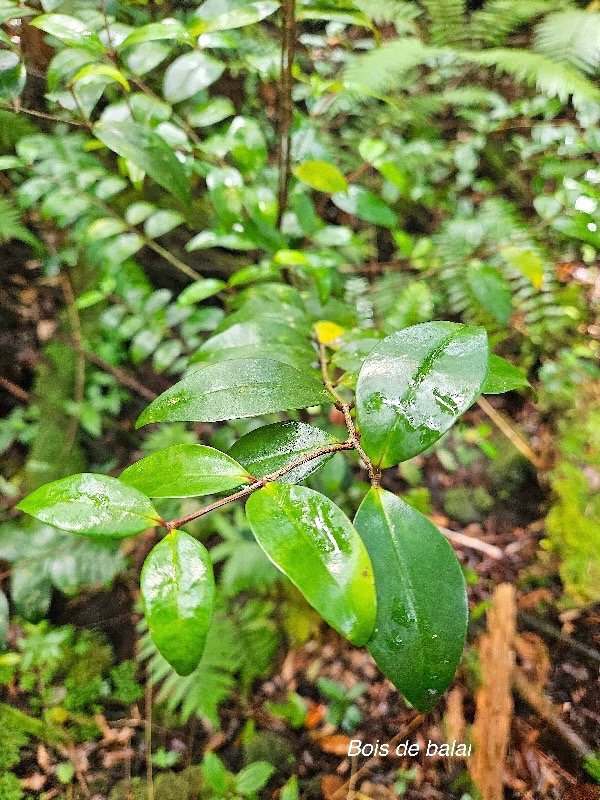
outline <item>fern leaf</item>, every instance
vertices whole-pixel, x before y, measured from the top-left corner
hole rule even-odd
[[[483,8],[473,14],[471,20],[470,38],[475,42],[488,46],[499,46],[505,43],[510,35],[521,26],[530,22],[541,16],[557,9],[561,9],[570,4],[564,0],[487,0]]]
[[[37,251],[41,250],[41,244],[35,236],[29,232],[26,227],[21,224],[19,213],[9,200],[5,198],[0,198],[0,244],[4,244],[14,239],[17,239],[32,246]]]
[[[379,25],[391,23],[394,25],[398,34],[409,33],[415,33],[413,21],[421,14],[420,10],[414,3],[406,2],[402,0],[355,0],[354,5],[375,23]]]
[[[430,20],[430,35],[431,43],[437,46],[458,45],[464,40],[466,21],[466,7],[465,0],[422,0],[428,12]]]
[[[426,64],[444,51],[427,45],[414,37],[399,37],[364,55],[358,57],[347,69],[344,76],[346,84],[351,88],[356,87],[375,96],[381,96],[399,88],[405,75],[412,69]]]
[[[461,52],[457,54],[461,59],[481,66],[490,67],[536,87],[539,92],[551,97],[556,97],[566,103],[571,95],[575,106],[587,101],[600,102],[600,89],[573,67],[558,63],[541,54],[520,49],[494,48],[477,52]]]
[[[535,29],[534,49],[539,53],[561,63],[569,64],[588,74],[594,75],[600,67],[600,13],[594,13],[579,9],[575,9],[548,15]]]

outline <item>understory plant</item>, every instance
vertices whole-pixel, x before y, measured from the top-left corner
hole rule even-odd
[[[130,537],[154,526],[166,533],[146,558],[141,575],[142,599],[150,634],[158,650],[180,675],[190,674],[200,661],[211,622],[216,589],[208,550],[183,528],[199,518],[230,503],[244,500],[247,520],[258,544],[329,625],[357,646],[366,646],[383,672],[417,709],[426,711],[436,703],[452,679],[463,649],[467,623],[467,601],[462,570],[447,539],[426,517],[380,485],[386,470],[430,448],[484,392],[499,393],[523,384],[523,377],[506,361],[490,354],[485,329],[449,322],[429,322],[402,329],[382,339],[362,339],[364,353],[356,357],[356,341],[344,341],[344,329],[327,321],[316,322],[310,339],[306,328],[307,316],[301,307],[281,302],[278,321],[266,315],[251,322],[230,321],[230,326],[203,345],[203,352],[214,355],[205,366],[191,372],[152,402],[141,414],[136,425],[189,421],[209,423],[289,412],[289,418],[255,428],[237,440],[227,452],[200,444],[177,444],[161,449],[127,467],[118,478],[84,472],[43,485],[24,499],[17,507],[49,525],[97,539]],[[340,452],[353,453],[367,471],[371,485],[352,522],[330,498],[301,483],[331,457]],[[180,518],[162,519],[152,499],[209,496],[221,496]],[[294,412],[305,408],[307,416],[329,408],[343,419],[347,438],[336,438],[327,431],[299,420]],[[291,287],[281,287],[288,299],[296,297]]]

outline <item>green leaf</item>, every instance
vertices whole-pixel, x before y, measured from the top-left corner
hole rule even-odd
[[[228,453],[256,477],[261,478],[274,472],[306,455],[335,442],[337,440],[325,431],[306,424],[293,421],[284,421],[261,427],[252,431],[244,436],[234,444]],[[278,481],[285,483],[298,483],[306,478],[332,457],[330,453],[309,461],[282,476]]]
[[[309,602],[333,628],[357,645],[364,644],[373,631],[376,609],[372,567],[363,543],[347,517],[329,498],[307,487],[274,483],[270,483],[250,497],[246,505],[246,515],[255,537],[269,558],[294,584]]]
[[[333,165],[321,160],[311,160],[303,163],[294,169],[294,175],[300,180],[312,188],[318,191],[330,193],[345,192],[348,188],[348,183],[345,177],[339,169]]]
[[[492,353],[489,358],[489,371],[482,389],[482,394],[499,394],[522,388],[530,387],[531,385],[525,376],[521,371],[506,360]]]
[[[21,501],[17,508],[41,521],[66,531],[90,536],[125,537],[138,533],[156,524],[160,518],[153,505],[147,497],[137,490],[125,485],[115,478],[94,473],[81,473],[43,485]]]
[[[158,22],[150,23],[136,29],[123,40],[117,49],[122,50],[126,48],[148,42],[173,40],[179,42],[187,42],[193,45],[194,41],[182,23],[175,19],[167,18]]]
[[[0,589],[0,650],[4,650],[6,646],[10,621],[9,616],[9,608],[8,601],[5,594]]]
[[[193,27],[193,31],[196,35],[203,32],[228,30],[241,27],[258,22],[274,13],[279,7],[279,3],[268,0],[260,0],[256,2],[248,2],[248,0],[205,0],[193,14],[200,19]]]
[[[194,51],[179,57],[169,65],[164,74],[163,87],[163,97],[170,103],[177,103],[189,98],[214,83],[222,74],[224,70],[224,66],[221,62],[202,52]]]
[[[74,17],[60,14],[43,14],[31,21],[31,25],[38,28],[65,43],[72,46],[92,50],[99,53],[103,52],[104,48],[100,39],[96,33],[88,29],[82,21]]]
[[[365,452],[378,467],[387,467],[409,459],[433,445],[473,403],[480,393],[488,371],[488,344],[485,330],[449,322],[430,322],[409,327],[391,335],[375,346],[365,360],[359,373],[356,392],[357,419]]]
[[[129,93],[130,87],[129,83],[121,71],[111,65],[105,64],[90,64],[80,69],[72,79],[73,84],[85,78],[99,76],[103,77],[118,83]]]
[[[161,395],[146,408],[136,423],[137,427],[153,422],[172,421],[203,421],[208,422],[256,416],[274,412],[308,407],[326,402],[331,399],[328,393],[317,379],[291,366],[274,360],[257,358],[230,360],[208,366],[189,375]]]
[[[483,265],[473,265],[468,268],[466,275],[468,284],[474,296],[486,310],[490,312],[501,325],[506,325],[512,312],[512,297],[510,287],[501,272],[495,268]]]
[[[181,444],[169,447],[154,453],[133,464],[122,472],[119,479],[123,482],[150,497],[166,497],[175,498],[199,496],[228,491],[240,485],[251,482],[245,469],[232,458],[216,449],[202,445],[188,444]]]
[[[371,489],[358,510],[354,523],[366,546],[373,565],[377,594],[377,616],[373,636],[367,644],[369,651],[384,674],[419,711],[427,711],[437,702],[452,680],[463,650],[468,618],[467,594],[460,566],[450,544],[431,522],[399,498],[382,489]]]
[[[140,582],[145,616],[148,624],[151,637],[158,650],[179,675],[189,675],[197,668],[203,652],[213,612],[215,585],[210,557],[205,547],[183,531],[172,531],[152,549],[143,566]]]
[[[250,764],[245,767],[236,775],[235,782],[235,791],[244,796],[248,796],[254,794],[262,789],[267,783],[275,771],[275,767],[271,764],[265,761],[258,761]]]
[[[394,227],[397,223],[397,216],[384,201],[372,192],[359,185],[352,184],[348,186],[347,193],[338,193],[333,195],[331,199],[336,206],[343,211],[369,223],[386,227]]]
[[[192,203],[189,182],[184,168],[170,146],[157,134],[140,124],[129,121],[108,124],[100,122],[94,125],[94,135],[107,147],[139,168],[184,204]]]
[[[178,305],[183,306],[193,305],[216,294],[222,290],[226,285],[223,281],[216,279],[204,279],[193,283],[186,287],[179,295],[176,301]]]
[[[537,289],[541,289],[544,279],[544,263],[541,257],[535,251],[528,249],[524,250],[516,247],[506,247],[501,250],[500,253],[507,263],[527,278],[532,285]]]
[[[26,79],[26,71],[25,67],[16,53],[5,50],[0,50],[0,98],[4,101],[12,101],[20,95],[25,85]]]
[[[210,788],[216,793],[218,797],[226,796],[230,775],[219,757],[214,753],[210,751],[204,755],[200,768],[203,777]]]

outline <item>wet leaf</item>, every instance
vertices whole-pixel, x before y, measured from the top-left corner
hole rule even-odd
[[[473,403],[480,393],[488,371],[488,344],[485,330],[449,322],[432,322],[412,326],[387,337],[373,348],[360,369],[356,391],[357,419],[365,452],[378,467],[388,467],[410,458],[433,445]]]
[[[448,541],[429,520],[402,500],[382,489],[371,489],[358,510],[354,523],[366,546],[373,565],[377,595],[377,616],[374,632],[366,646],[383,673],[419,711],[427,711],[437,702],[452,680],[462,653],[466,634],[468,607],[465,585],[459,563]]]
[[[221,76],[224,70],[224,66],[221,62],[202,52],[194,51],[179,57],[169,65],[164,74],[163,89],[164,98],[170,103],[177,103],[191,97],[212,84]]]
[[[191,202],[189,182],[183,166],[172,149],[159,135],[140,124],[129,121],[108,124],[101,122],[94,124],[94,135],[106,146],[122,157],[131,162],[184,204]]]
[[[165,392],[148,406],[137,421],[137,427],[153,422],[170,421],[215,421],[248,417],[317,405],[330,400],[329,394],[317,379],[289,365],[270,359],[248,358],[230,360],[210,365],[191,374]]]
[[[271,0],[260,0],[252,2],[245,0],[207,0],[198,7],[194,15],[200,19],[193,28],[195,34],[212,31],[220,31],[238,28],[261,21],[275,12],[279,7],[279,3]]]
[[[376,195],[363,187],[352,183],[348,188],[346,193],[337,193],[332,196],[333,203],[343,211],[369,223],[386,227],[394,227],[397,223],[397,217],[387,204]]]
[[[372,633],[375,616],[375,594],[372,569],[364,545],[350,522],[340,509],[327,497],[306,487],[275,483],[270,483],[250,497],[246,505],[246,515],[256,539],[269,558],[294,584],[309,602],[331,626],[355,644],[364,644]]]
[[[306,424],[293,421],[285,421],[261,427],[252,431],[244,436],[234,444],[229,453],[253,475],[259,478],[271,474],[305,455],[332,443],[337,440],[324,431]],[[333,454],[327,454],[307,462],[279,478],[278,481],[284,483],[299,483],[323,465]]]
[[[179,675],[188,675],[196,669],[202,656],[213,611],[215,588],[211,561],[207,550],[191,536],[181,531],[173,531],[152,549],[143,566],[141,577],[141,587],[144,610],[151,637],[158,650]]]
[[[166,497],[175,498],[199,496],[228,491],[236,487],[250,482],[250,477],[244,468],[229,456],[211,447],[192,444],[181,444],[166,448],[150,455],[133,464],[122,472],[119,479],[150,497]]]
[[[150,500],[136,489],[125,485],[115,478],[93,473],[81,473],[43,485],[21,501],[16,508],[46,523],[66,531],[90,536],[123,537],[138,533],[156,524],[161,519]]]
[[[492,353],[489,358],[489,369],[488,374],[482,389],[482,394],[500,394],[517,389],[530,387],[531,385],[525,376],[521,371],[506,360]]]

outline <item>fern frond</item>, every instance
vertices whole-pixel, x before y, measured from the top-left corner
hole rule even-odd
[[[477,52],[458,52],[457,57],[481,66],[490,67],[509,75],[518,80],[535,86],[539,92],[551,97],[556,97],[566,103],[571,95],[576,107],[583,102],[600,102],[600,88],[571,66],[560,64],[541,54],[521,49],[494,48]]]
[[[400,88],[403,79],[410,70],[426,64],[445,51],[425,44],[415,37],[399,37],[359,57],[347,68],[344,76],[345,82],[350,88],[357,87],[375,96],[381,96]]]
[[[354,5],[375,23],[379,25],[391,23],[394,25],[398,34],[409,33],[415,33],[413,21],[421,14],[421,10],[413,3],[402,0],[355,0]]]
[[[32,246],[36,250],[41,250],[41,244],[20,221],[20,214],[10,201],[6,198],[0,198],[0,244],[6,243],[14,239],[17,239]]]
[[[569,64],[592,76],[600,67],[600,13],[595,13],[580,9],[574,9],[549,15],[536,27],[534,41],[534,49],[539,53],[561,63]]]
[[[483,8],[473,13],[471,18],[470,37],[475,43],[482,44],[486,46],[499,46],[505,43],[509,36],[522,25],[526,24],[547,13],[563,8],[571,3],[562,0],[487,0]]]
[[[466,17],[466,5],[465,0],[422,0],[430,17],[430,38],[433,45],[439,46],[458,45],[463,41],[465,35]]]

